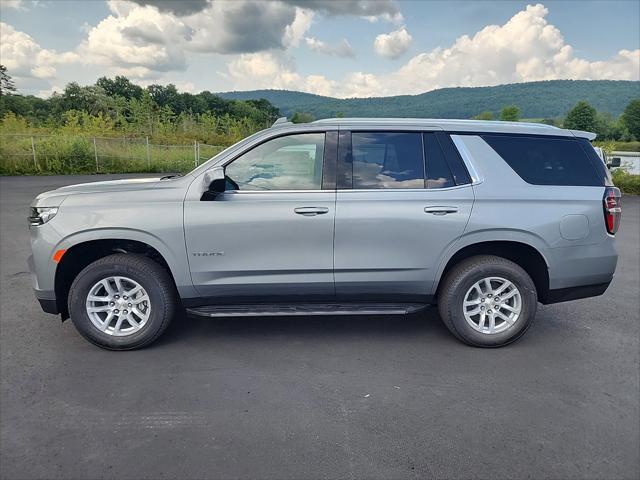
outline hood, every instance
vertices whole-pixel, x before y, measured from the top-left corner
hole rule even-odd
[[[110,192],[135,190],[152,189],[162,180],[158,177],[153,178],[139,178],[92,182],[72,185],[61,187],[55,190],[44,192],[38,195],[31,206],[45,206],[50,207],[59,206],[67,196],[76,194],[91,193],[106,193]]]

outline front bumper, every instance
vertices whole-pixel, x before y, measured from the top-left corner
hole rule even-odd
[[[60,312],[57,303],[55,292],[47,289],[41,289],[37,277],[33,255],[28,256],[28,265],[33,289],[35,296],[44,312],[52,314],[59,314]]]
[[[39,302],[42,309],[45,313],[54,314],[56,315],[60,313],[57,303],[57,300],[53,299],[45,299],[36,297]]]

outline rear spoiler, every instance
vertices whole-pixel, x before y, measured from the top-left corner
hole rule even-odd
[[[568,131],[576,137],[589,139],[587,140],[592,141],[597,137],[597,134],[595,133],[585,131],[575,130],[570,130]]]

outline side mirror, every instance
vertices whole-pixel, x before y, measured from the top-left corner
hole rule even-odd
[[[220,167],[218,166],[206,172],[204,176],[204,182],[207,189],[203,194],[201,200],[214,200],[219,194],[224,192],[226,188],[226,183],[224,167]]]
[[[610,159],[609,164],[608,166],[610,167],[614,167],[614,168],[622,166],[621,165],[621,158],[619,157],[614,157]]]

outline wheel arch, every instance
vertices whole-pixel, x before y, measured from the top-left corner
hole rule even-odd
[[[54,288],[57,306],[63,320],[69,317],[68,298],[69,290],[73,281],[80,272],[91,263],[101,258],[117,253],[129,253],[147,256],[163,267],[169,274],[175,285],[179,285],[175,272],[167,258],[166,251],[150,243],[141,240],[116,236],[105,238],[101,235],[101,238],[84,238],[72,243],[67,240],[65,244],[69,246],[61,247],[65,251],[56,268],[54,282]]]
[[[549,292],[549,263],[539,248],[526,241],[509,239],[500,239],[498,240],[483,240],[467,242],[459,245],[457,249],[451,251],[447,258],[443,261],[439,269],[436,281],[437,287],[433,297],[437,299],[442,281],[450,270],[461,261],[467,258],[478,255],[492,255],[508,259],[522,267],[532,279],[535,284],[539,301],[545,300]]]

